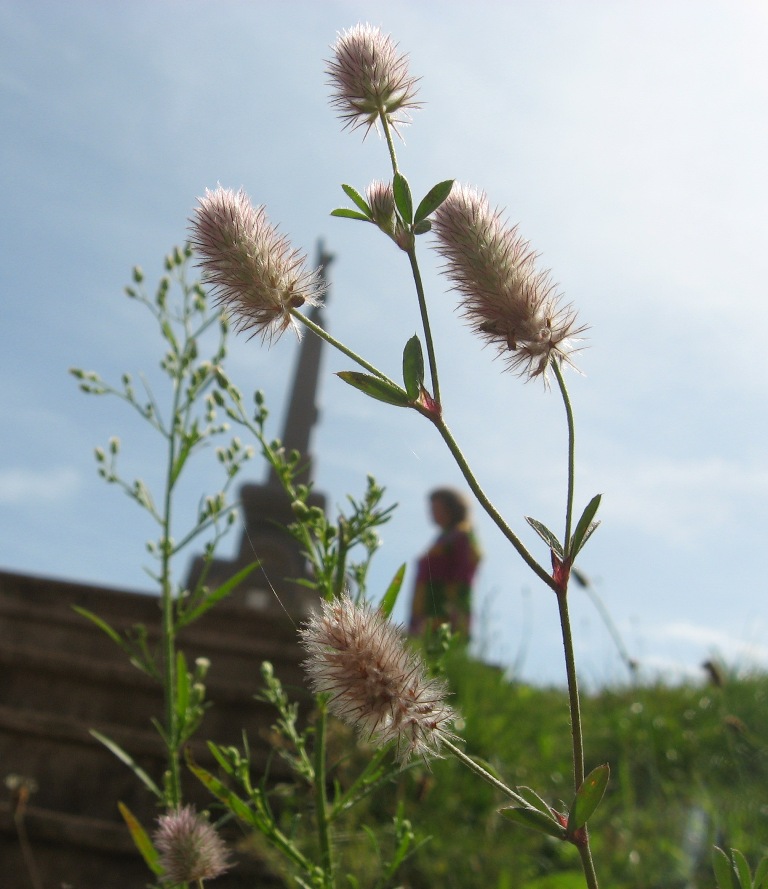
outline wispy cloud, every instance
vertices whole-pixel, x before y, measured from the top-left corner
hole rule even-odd
[[[69,496],[79,487],[80,477],[76,470],[66,467],[32,470],[21,468],[0,470],[0,505],[28,504],[32,502],[50,502],[60,500]]]
[[[653,634],[646,639],[649,649],[640,659],[644,675],[658,676],[667,681],[686,681],[705,678],[702,663],[710,657],[724,663],[728,668],[743,671],[766,668],[768,664],[768,646],[756,641],[757,637],[764,638],[764,627],[755,626],[752,632],[739,635],[718,628],[682,621],[654,627]]]

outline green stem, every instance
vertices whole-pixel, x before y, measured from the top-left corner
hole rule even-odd
[[[396,175],[399,171],[396,153],[390,125],[386,115],[383,111],[379,111],[379,116],[385,136],[390,156],[393,172]]]
[[[562,590],[557,596],[567,676],[573,753],[573,771],[574,789],[578,790],[584,779],[584,754],[579,695],[572,634],[568,609],[567,592]]]
[[[434,347],[423,284],[416,256],[415,245],[411,245],[407,252],[416,288],[427,350],[432,386],[432,394],[437,405],[441,402],[436,359]]]
[[[441,742],[450,750],[453,755],[472,771],[488,783],[518,804],[529,808],[530,804],[523,798],[481,766],[470,757],[465,754],[462,750],[444,737]]]
[[[322,867],[326,886],[333,887],[333,869],[332,848],[330,840],[329,822],[326,791],[326,750],[325,743],[327,715],[325,705],[321,704],[319,708],[318,717],[315,729],[315,756],[314,771],[316,815]]]
[[[481,487],[464,456],[442,417],[435,418],[434,414],[426,413],[435,425],[446,443],[470,488],[480,504],[525,562],[538,577],[553,590],[558,591],[552,576],[534,559],[492,503]]]
[[[359,355],[337,340],[323,328],[312,321],[305,315],[296,309],[291,308],[290,312],[293,317],[322,339],[329,343],[333,347],[344,354],[356,363],[380,379],[394,386],[399,386],[374,366],[366,361]]]
[[[556,590],[567,677],[572,741],[574,790],[578,791],[585,777],[583,732],[581,719],[580,702],[572,633],[568,605],[567,575],[562,589]],[[572,407],[559,361],[553,357],[550,363],[562,397],[566,413],[568,433],[568,473],[564,549],[567,560],[572,556],[570,550],[575,480],[575,427]],[[588,832],[584,827],[584,842],[578,846],[586,881],[589,889],[598,889],[598,883],[591,854]]]
[[[578,848],[588,889],[599,889],[598,879],[596,874],[589,844],[587,829],[585,825],[584,830],[586,840],[584,844],[578,846]]]
[[[550,363],[557,381],[563,400],[566,413],[568,432],[568,478],[565,531],[563,546],[566,556],[570,556],[570,546],[573,510],[575,475],[575,428],[572,408],[559,361],[553,357]]]
[[[178,716],[175,705],[176,687],[176,663],[174,607],[171,568],[172,545],[171,540],[172,514],[172,497],[176,458],[178,408],[181,395],[181,382],[177,377],[174,381],[174,396],[168,436],[168,457],[162,527],[161,554],[161,577],[162,645],[166,740],[168,755],[170,806],[176,809],[180,804],[181,797],[180,784],[180,769],[178,757]]]

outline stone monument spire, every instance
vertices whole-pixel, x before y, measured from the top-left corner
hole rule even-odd
[[[237,555],[233,560],[214,559],[208,570],[206,582],[212,589],[258,559],[260,565],[226,601],[236,606],[268,610],[281,608],[298,615],[305,613],[316,598],[311,591],[296,581],[307,576],[306,561],[297,542],[284,528],[294,520],[290,501],[271,466],[266,482],[261,484],[245,484],[240,488],[241,518],[244,526]],[[281,439],[286,451],[296,450],[302,455],[296,480],[305,485],[312,481],[311,434],[319,415],[317,400],[323,340],[308,331],[302,338],[286,411]],[[333,257],[319,240],[317,262],[326,290],[326,304],[328,300],[327,271]],[[203,559],[197,556],[191,567],[187,582],[189,589],[195,584],[203,568]],[[307,316],[316,324],[323,325],[323,308],[315,305]],[[309,499],[309,505],[325,509],[325,496],[313,491]]]

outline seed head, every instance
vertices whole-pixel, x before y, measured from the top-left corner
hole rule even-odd
[[[334,90],[332,104],[337,108],[345,126],[354,129],[360,126],[366,126],[365,136],[378,121],[383,115],[399,135],[398,126],[408,125],[411,119],[407,109],[421,108],[421,103],[415,101],[418,79],[411,77],[408,71],[408,57],[404,54],[398,54],[397,45],[389,35],[384,35],[379,28],[368,24],[358,24],[348,30],[341,32],[332,48],[335,57],[328,61],[326,71],[331,77],[330,83]]]
[[[395,742],[398,760],[403,764],[413,753],[424,757],[438,754],[442,739],[453,737],[448,727],[457,715],[443,700],[448,691],[441,680],[428,678],[423,661],[405,647],[400,628],[392,624],[378,611],[366,605],[357,605],[348,596],[323,603],[321,612],[313,616],[300,632],[308,657],[304,665],[314,692],[330,695],[329,708],[332,713],[357,730],[361,737],[378,744]]]
[[[228,869],[229,865],[226,847],[216,831],[203,816],[197,814],[193,806],[185,806],[159,817],[158,826],[153,836],[154,842],[160,854],[160,861],[168,881],[175,884],[213,879]]]
[[[368,187],[366,191],[367,202],[370,208],[373,221],[380,229],[391,236],[394,232],[395,226],[395,205],[393,188],[391,183],[374,180]]]
[[[529,379],[541,376],[547,384],[547,370],[552,357],[572,365],[571,354],[575,351],[579,335],[586,328],[576,325],[576,313],[572,306],[562,304],[562,298],[547,271],[538,271],[535,265],[536,255],[529,243],[518,234],[517,228],[505,224],[498,210],[492,212],[485,194],[465,186],[455,186],[433,216],[433,229],[438,239],[437,250],[446,260],[446,274],[460,295],[460,305],[465,317],[476,332],[506,356],[509,369]]]
[[[219,187],[200,198],[190,221],[191,231],[190,243],[199,256],[198,263],[203,271],[203,282],[212,286],[215,301],[232,312],[237,330],[252,330],[271,342],[290,326],[300,336],[300,330],[290,311],[306,303],[318,306],[323,290],[318,270],[308,271],[305,266],[306,257],[269,223],[263,206],[254,207],[243,190],[237,192]]]

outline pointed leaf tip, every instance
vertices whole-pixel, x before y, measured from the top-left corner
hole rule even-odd
[[[555,534],[551,531],[541,522],[529,516],[525,516],[526,521],[546,544],[555,555],[562,561],[565,557],[563,548]]]
[[[422,347],[417,334],[407,341],[403,354],[403,377],[406,390],[411,401],[416,401],[419,397],[424,379],[424,363]]]
[[[453,179],[443,181],[434,186],[421,201],[418,206],[414,216],[414,223],[419,224],[435,211],[446,199],[450,193],[454,183]]]
[[[518,806],[514,807],[506,807],[499,810],[500,814],[507,819],[533,830],[562,840],[566,839],[566,831],[551,815],[547,815],[535,808]]]
[[[342,184],[342,188],[347,196],[352,200],[368,220],[372,220],[372,212],[370,207],[364,198],[360,194],[358,191],[351,186],[346,184]]]
[[[396,173],[393,180],[393,193],[397,209],[405,224],[410,226],[413,220],[413,208],[412,197],[410,187],[405,177],[400,173]]]
[[[600,505],[602,495],[598,494],[591,499],[585,508],[580,518],[572,535],[569,547],[569,556],[573,560],[597,527],[600,522],[594,522],[594,518]]]
[[[402,586],[406,571],[407,564],[403,563],[396,572],[385,593],[379,606],[379,609],[386,618],[390,618]]]
[[[353,371],[341,371],[336,375],[350,385],[377,400],[397,406],[406,407],[410,405],[410,400],[406,391],[395,385],[378,377]]]
[[[610,766],[606,763],[597,767],[588,774],[577,792],[569,813],[567,829],[569,836],[584,826],[602,800],[610,775]]]

